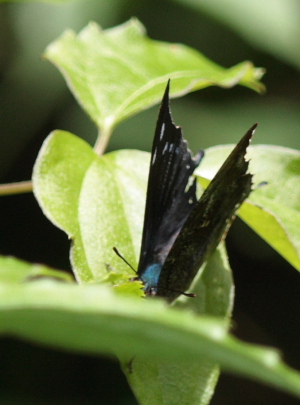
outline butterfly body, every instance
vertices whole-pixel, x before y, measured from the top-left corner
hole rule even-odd
[[[158,119],[153,144],[150,165],[143,232],[139,264],[137,274],[144,284],[145,295],[156,295],[164,297],[167,301],[171,302],[187,290],[200,267],[213,251],[229,228],[237,209],[250,193],[252,184],[252,175],[248,173],[248,163],[245,159],[246,150],[256,127],[256,124],[249,130],[233,150],[205,191],[198,202],[196,195],[196,180],[193,175],[194,171],[200,163],[204,155],[203,150],[193,157],[182,135],[181,129],[174,124],[172,120],[169,105],[169,82],[162,101]]]

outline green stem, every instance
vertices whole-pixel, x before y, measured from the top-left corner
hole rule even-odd
[[[0,196],[3,195],[7,195],[20,194],[25,193],[32,192],[33,187],[32,186],[32,182],[30,181],[22,181],[24,182],[20,182],[5,184],[0,184]]]
[[[94,147],[95,152],[100,156],[104,153],[107,147],[109,140],[111,136],[112,132],[111,128],[106,128],[108,129],[103,129],[100,135],[100,131],[99,131],[97,140]]]

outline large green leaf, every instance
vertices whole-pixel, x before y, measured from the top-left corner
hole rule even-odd
[[[91,23],[77,35],[71,31],[67,31],[58,39],[48,46],[44,56],[56,65],[64,76],[71,90],[83,108],[104,133],[109,133],[117,123],[134,114],[160,101],[168,78],[172,80],[171,91],[171,97],[179,96],[191,91],[213,85],[225,87],[231,87],[239,83],[258,91],[263,91],[264,87],[259,81],[263,73],[261,69],[255,69],[250,62],[245,62],[231,68],[226,69],[212,62],[196,51],[184,45],[167,43],[151,40],[145,34],[145,29],[138,20],[133,19],[128,22],[117,27],[103,31],[97,24]]]
[[[120,151],[98,157],[90,146],[70,133],[56,131],[46,140],[37,160],[33,177],[35,194],[45,214],[57,225],[66,231],[73,240],[72,260],[78,280],[84,282],[102,280],[107,272],[105,263],[110,263],[115,268],[128,273],[128,269],[113,253],[112,246],[116,245],[135,267],[137,261],[141,234],[149,154],[136,151]],[[116,353],[121,360],[123,369],[135,393],[143,404],[155,404],[168,403],[171,397],[174,404],[183,403],[183,398],[190,404],[206,404],[211,396],[218,374],[217,363],[230,370],[254,377],[295,393],[297,377],[282,365],[278,365],[277,356],[274,352],[264,352],[250,346],[237,344],[232,338],[224,338],[225,345],[221,351],[216,345],[212,334],[209,339],[213,345],[204,343],[199,358],[190,352],[186,357],[180,347],[188,342],[186,325],[187,320],[181,325],[182,329],[175,340],[166,330],[168,324],[159,309],[153,310],[158,318],[151,318],[152,308],[156,308],[157,303],[134,299],[125,301],[109,294],[107,289],[93,287],[87,295],[91,301],[95,290],[99,295],[101,316],[96,316],[103,334],[93,336],[89,325],[86,331],[63,330],[63,345],[67,346],[68,336],[77,333],[78,341],[71,339],[69,349],[82,349]],[[232,304],[232,285],[230,273],[224,256],[218,250],[201,271],[191,290],[197,293],[196,299],[181,298],[176,304],[180,309],[189,309],[185,313],[189,319],[188,311],[228,318]],[[75,307],[70,304],[70,320],[82,326],[82,321],[77,319],[73,312],[78,306],[86,315],[86,320],[88,326],[91,306],[84,308],[85,299],[77,297]],[[37,336],[32,332],[24,331],[19,334],[39,340],[40,328]],[[65,312],[57,322],[62,326],[69,317]],[[49,335],[46,343],[53,344],[58,341]],[[35,316],[29,310],[29,324]],[[173,318],[173,309],[164,310]],[[85,294],[87,286],[82,286],[81,294]],[[179,344],[178,354],[174,355],[176,344]],[[111,305],[110,316],[104,311]],[[91,342],[86,346],[85,333]],[[95,321],[91,320],[91,328],[95,328]],[[161,356],[167,345],[166,354]],[[141,308],[140,319],[137,314]],[[170,328],[174,333],[174,324]],[[117,335],[111,340],[112,335]]]
[[[148,167],[149,163],[149,154],[136,151],[120,151],[98,157],[90,146],[72,134],[62,131],[55,131],[45,142],[38,157],[34,170],[33,181],[35,194],[44,212],[52,222],[67,232],[73,241],[72,260],[77,278],[80,282],[88,282],[106,279],[107,272],[106,263],[126,274],[131,270],[113,253],[112,247],[116,245],[136,268],[139,253],[143,219]],[[122,362],[123,369],[135,393],[142,403],[162,404],[162,397],[158,395],[155,402],[149,391],[154,393],[163,392],[166,403],[172,398],[173,402],[184,396],[188,404],[208,403],[218,376],[218,368],[216,363],[210,359],[192,366],[191,371],[192,377],[186,377],[187,367],[172,361],[173,371],[170,375],[170,363],[135,357],[134,372],[129,372],[126,364],[131,361],[121,352],[117,352]],[[193,288],[197,295],[198,299],[176,304],[183,306],[187,305],[196,312],[227,317],[231,314],[233,296],[232,291],[232,280],[225,253],[218,251],[203,270],[203,276]],[[168,390],[163,389],[168,381]],[[158,368],[160,373],[153,374]],[[185,393],[189,386],[189,394]]]
[[[107,264],[128,273],[128,267],[117,257],[112,248],[116,245],[136,269],[139,252],[143,221],[149,154],[137,151],[121,151],[108,154],[99,158],[90,146],[78,137],[63,131],[55,131],[46,140],[40,152],[34,168],[33,179],[34,192],[46,216],[57,226],[64,230],[73,241],[73,245],[71,257],[75,273],[78,281],[85,282],[103,279],[107,274]]]
[[[249,198],[239,211],[240,217],[251,227],[288,261],[297,269],[300,270],[300,189],[299,185],[300,177],[300,152],[292,149],[274,146],[258,145],[249,148],[250,170],[255,175],[254,179],[256,186],[263,182],[267,182],[267,185],[260,187],[252,192]],[[227,145],[210,148],[206,152],[206,156],[202,163],[198,172],[204,179],[212,179],[214,175],[226,157],[234,147]],[[201,183],[205,185],[205,180]]]
[[[219,368],[216,362],[211,359],[203,358],[201,362],[188,362],[160,359],[150,359],[143,356],[126,357],[122,362],[122,368],[137,398],[145,405],[161,405],[170,403],[181,405],[204,405],[210,402],[219,375]],[[192,310],[196,313],[220,317],[227,319],[231,314],[233,299],[233,288],[231,271],[228,265],[225,249],[218,249],[211,258],[203,267],[191,289],[198,296],[192,300],[187,298],[176,301],[175,307]]]
[[[182,362],[183,366],[189,363],[193,368],[197,363],[201,364],[205,360],[220,364],[225,369],[269,384],[300,397],[300,375],[282,363],[279,355],[276,351],[241,342],[227,334],[227,324],[215,318],[193,315],[189,312],[171,308],[156,300],[144,300],[136,298],[128,298],[113,294],[110,288],[104,286],[71,284],[45,280],[20,284],[0,283],[0,333],[28,339],[41,344],[68,350],[97,354],[121,353],[125,356],[136,356],[163,361]],[[134,360],[132,366],[134,370]]]

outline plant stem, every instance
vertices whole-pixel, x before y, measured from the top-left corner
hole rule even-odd
[[[106,128],[108,129],[103,129],[100,135],[100,130],[98,133],[98,137],[94,147],[95,152],[100,156],[104,153],[107,147],[110,137],[112,133],[111,128]]]
[[[30,192],[32,192],[33,187],[32,186],[32,182],[30,181],[22,181],[24,182],[20,182],[5,184],[0,184],[0,196],[3,195],[7,195],[20,194]]]

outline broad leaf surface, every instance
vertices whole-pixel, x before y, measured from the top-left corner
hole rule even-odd
[[[96,23],[91,23],[77,35],[72,31],[67,31],[59,38],[48,46],[44,56],[58,67],[64,76],[71,90],[83,108],[89,115],[99,128],[105,132],[110,132],[117,123],[134,114],[160,101],[168,79],[171,78],[171,96],[178,97],[191,91],[214,85],[225,87],[231,87],[237,84],[241,84],[257,91],[263,91],[264,87],[259,81],[263,73],[262,69],[257,69],[249,62],[244,62],[229,69],[224,68],[212,62],[195,50],[180,44],[174,44],[151,40],[146,36],[144,27],[138,20],[133,19],[126,23],[108,30],[102,30]]]
[[[131,271],[113,252],[112,247],[117,246],[136,269],[139,253],[142,230],[149,159],[149,154],[136,151],[120,151],[98,157],[90,146],[72,134],[62,131],[55,131],[44,143],[36,163],[33,177],[35,194],[44,212],[52,222],[67,232],[73,241],[72,260],[77,280],[83,282],[104,281],[107,277],[107,262],[113,270],[127,274],[127,281]],[[149,403],[153,398],[148,391],[161,392],[168,379],[170,386],[164,400],[167,404],[171,397],[174,404],[182,402],[182,395],[189,404],[198,404],[201,397],[203,405],[209,400],[218,376],[218,368],[215,362],[206,359],[192,367],[192,377],[186,378],[186,369],[175,361],[171,364],[176,373],[169,376],[170,363],[136,358],[134,372],[126,373],[133,390],[143,403]],[[233,298],[231,273],[224,253],[216,252],[209,271],[204,271],[204,275],[193,289],[199,298],[195,300],[188,300],[188,306],[196,312],[226,317],[230,316]],[[164,403],[160,395],[152,405]],[[160,369],[159,375],[153,378],[152,370]],[[126,286],[133,291],[134,283],[130,282]],[[125,373],[128,359],[122,361]],[[187,396],[186,387],[194,387]],[[176,398],[181,397],[181,402],[174,402]],[[118,357],[124,358],[122,351]],[[140,291],[140,284],[135,288]],[[120,290],[124,291],[124,284]]]
[[[48,334],[47,344],[69,345],[69,349],[116,353],[121,360],[123,369],[137,397],[145,404],[167,403],[168,399],[178,397],[181,402],[186,394],[185,388],[191,384],[195,387],[186,398],[187,404],[208,403],[218,375],[217,363],[228,369],[245,374],[298,394],[298,376],[282,365],[278,365],[278,357],[274,352],[257,350],[250,345],[240,344],[228,337],[224,338],[225,345],[221,350],[216,347],[213,335],[209,337],[210,344],[204,343],[198,361],[194,346],[189,346],[189,356],[180,347],[188,343],[186,323],[179,322],[181,329],[176,339],[167,332],[164,311],[173,319],[173,309],[156,310],[157,301],[133,299],[126,301],[121,297],[111,296],[108,288],[84,285],[78,290],[70,290],[65,297],[75,295],[73,304],[69,303],[70,313],[51,312],[47,306],[47,317],[54,321],[56,315],[63,337],[55,338]],[[120,151],[98,157],[89,145],[73,135],[63,131],[56,131],[46,140],[37,160],[33,175],[35,194],[44,212],[50,220],[66,231],[73,240],[72,260],[78,280],[85,283],[101,280],[107,276],[106,262],[117,269],[128,273],[128,269],[112,251],[112,246],[117,246],[135,267],[138,256],[142,225],[149,154],[136,151]],[[231,277],[224,257],[217,251],[202,271],[202,277],[197,280],[192,288],[199,298],[180,300],[175,304],[201,314],[218,315],[224,319],[230,312],[232,302]],[[23,336],[35,339],[45,339],[27,330],[25,321],[19,333]],[[202,381],[197,385],[198,379],[186,377],[186,367],[179,366],[190,363],[190,370]],[[62,327],[69,317],[81,331]],[[96,311],[97,306],[89,305],[94,300],[101,302],[97,317],[92,316],[89,311]],[[77,320],[76,308],[85,316],[83,329],[81,317]],[[28,323],[37,316],[29,311]],[[161,386],[168,386],[166,397],[162,393]],[[47,333],[40,323],[39,334]],[[78,340],[69,339],[74,334],[78,335]],[[184,310],[183,320],[189,314]],[[226,327],[222,326],[223,332],[226,336]],[[149,397],[149,390],[156,394]],[[90,328],[97,332],[94,337]],[[209,163],[206,174],[209,178]],[[98,336],[98,325],[102,332]],[[169,329],[174,333],[174,325]],[[110,306],[109,317],[106,311]],[[86,298],[89,302],[85,308]],[[219,152],[225,153],[222,147]],[[90,340],[88,346],[85,339]]]
[[[276,351],[240,342],[227,334],[227,326],[224,321],[209,317],[195,316],[188,312],[167,307],[157,300],[143,300],[139,298],[128,298],[113,294],[109,287],[94,285],[79,285],[46,280],[24,283],[0,283],[0,333],[23,338],[45,345],[67,350],[96,354],[112,354],[117,352],[126,356],[137,356],[164,361],[177,361],[183,364],[203,364],[204,359],[220,364],[222,368],[265,382],[300,397],[300,375],[282,363]]]
[[[181,405],[203,405],[209,403],[219,376],[219,366],[210,359],[204,359],[200,362],[179,362],[173,359],[167,361],[147,358],[143,356],[128,357],[122,361],[122,368],[137,398],[145,405],[166,405],[170,403]],[[219,248],[203,268],[190,289],[198,296],[194,299],[184,297],[176,302],[175,307],[194,311],[195,313],[209,315],[227,319],[231,314],[233,299],[233,287],[231,273],[227,260],[225,249]]]
[[[254,188],[262,182],[267,182],[267,185],[262,186],[252,192],[249,198],[239,211],[239,216],[277,251],[298,270],[300,270],[300,189],[299,185],[300,177],[300,152],[292,149],[274,146],[259,145],[250,147],[248,155],[250,159],[250,170],[254,175],[254,179],[255,183]],[[211,180],[222,163],[234,146],[220,146],[208,149],[204,160],[198,172],[203,178]],[[202,180],[204,186],[206,182]]]
[[[45,141],[35,165],[33,177],[34,192],[46,216],[57,226],[64,230],[73,241],[71,257],[75,273],[79,282],[86,282],[103,279],[107,274],[107,264],[128,274],[128,266],[117,257],[112,249],[115,245],[136,269],[139,252],[143,221],[149,154],[136,151],[123,151],[111,153],[99,158],[90,146],[78,137],[63,131],[56,131]]]

